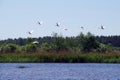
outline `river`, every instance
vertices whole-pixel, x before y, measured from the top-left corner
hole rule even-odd
[[[0,80],[120,80],[120,64],[106,64],[90,63],[0,63]]]

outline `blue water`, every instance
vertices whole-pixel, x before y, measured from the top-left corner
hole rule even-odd
[[[0,63],[0,80],[120,80],[120,64],[104,64],[88,63],[81,64],[79,63],[72,64],[60,63]],[[27,68],[19,68],[19,66],[24,66]]]

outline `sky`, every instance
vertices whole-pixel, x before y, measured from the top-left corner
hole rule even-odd
[[[85,34],[88,32],[91,32],[92,34],[101,36],[102,35],[106,36],[113,35],[120,35],[120,0],[0,0],[0,40],[4,39],[13,38],[18,38],[23,37],[21,38],[33,37],[37,37],[52,36],[50,35],[54,32],[64,36],[76,36],[80,34],[81,32]],[[102,30],[98,28],[102,25],[106,27],[104,28],[106,29]],[[39,21],[43,21],[43,23],[40,27],[37,22]],[[60,23],[60,27],[56,27],[56,22],[58,22]],[[28,31],[31,31],[32,29],[33,31],[32,35],[30,35],[29,36]],[[67,31],[63,30],[63,28],[67,28],[68,29]],[[83,28],[85,29],[81,29],[81,26],[85,27]]]

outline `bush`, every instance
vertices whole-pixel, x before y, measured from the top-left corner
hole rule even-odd
[[[37,45],[35,44],[28,44],[24,46],[22,50],[26,52],[31,53],[35,52],[39,49],[37,49]]]
[[[80,46],[78,47],[82,50],[80,51],[88,52],[93,51],[95,49],[99,48],[99,44],[96,40],[94,36],[90,33],[88,31],[87,35],[82,34],[82,33],[78,36],[77,37],[77,44],[76,42],[77,46]]]
[[[5,45],[1,45],[0,50],[1,53],[14,53],[18,51],[18,46],[15,44],[3,44]]]
[[[104,53],[109,51],[110,52],[115,50],[115,48],[113,46],[109,45],[107,45],[100,43],[99,48],[96,50],[99,52],[104,52]]]
[[[49,44],[45,42],[46,43],[42,43],[41,47],[40,45],[42,51],[52,51],[56,49],[56,45],[52,44]]]

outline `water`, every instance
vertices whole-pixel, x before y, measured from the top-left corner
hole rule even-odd
[[[77,63],[73,64],[59,63],[0,63],[0,80],[120,80],[120,64],[101,64],[91,63],[87,64],[89,63],[81,64]],[[24,66],[26,68],[19,68],[20,66]]]

